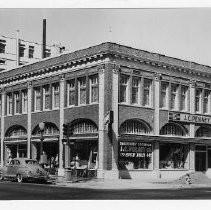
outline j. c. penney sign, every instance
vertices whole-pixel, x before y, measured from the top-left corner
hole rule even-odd
[[[187,122],[196,123],[211,124],[211,117],[202,115],[187,114],[181,113],[169,112],[169,120],[176,121],[180,121]]]

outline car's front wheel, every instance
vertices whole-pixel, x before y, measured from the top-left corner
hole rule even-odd
[[[3,180],[4,178],[2,172],[0,170],[0,180]]]
[[[17,180],[19,183],[23,182],[23,176],[20,174],[17,175]]]

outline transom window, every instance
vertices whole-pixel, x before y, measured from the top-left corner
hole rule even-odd
[[[126,121],[121,125],[120,130],[121,135],[128,134],[133,134],[137,135],[142,134],[149,134],[151,132],[151,128],[144,122],[137,120],[128,120]]]
[[[73,124],[73,134],[79,134],[90,133],[94,133],[98,132],[97,126],[92,122],[90,121],[83,121]]]
[[[197,129],[196,133],[196,137],[211,137],[211,127],[209,126],[201,126],[201,127]]]
[[[176,136],[186,136],[187,134],[186,130],[181,125],[174,123],[169,123],[167,124],[161,128],[160,135]]]
[[[11,128],[7,134],[6,133],[6,137],[15,137],[13,138],[17,137],[26,136],[27,134],[26,128],[25,130],[23,127],[20,127],[16,126],[15,128]]]

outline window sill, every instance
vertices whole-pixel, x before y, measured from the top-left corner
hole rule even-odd
[[[136,171],[153,171],[153,169],[118,169],[121,171],[133,171],[131,172]]]
[[[159,171],[188,171],[190,169],[159,169]]]
[[[143,108],[150,109],[154,109],[154,107],[148,106],[144,106],[133,104],[119,103],[117,104],[119,105],[132,107]]]

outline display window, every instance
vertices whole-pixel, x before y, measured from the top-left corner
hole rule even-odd
[[[118,166],[120,170],[129,170],[148,169],[152,169],[152,143],[144,142],[133,142],[125,141],[123,142],[119,142],[119,157]]]
[[[188,158],[189,146],[188,144],[170,143],[164,143],[160,144],[160,155],[159,168],[162,169],[188,169]]]

